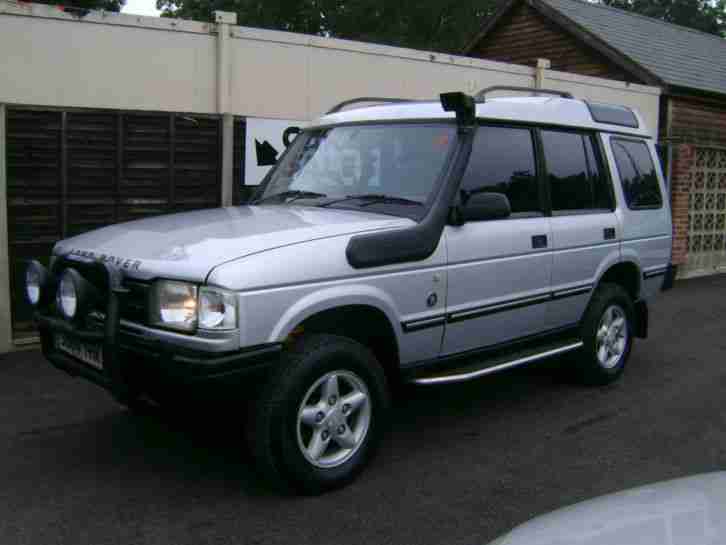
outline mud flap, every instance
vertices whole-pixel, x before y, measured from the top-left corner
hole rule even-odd
[[[648,324],[649,316],[647,303],[643,299],[635,302],[634,309],[635,307],[635,314],[634,335],[638,338],[647,338],[648,334]]]

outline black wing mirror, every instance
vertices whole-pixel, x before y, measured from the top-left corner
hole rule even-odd
[[[481,221],[501,219],[505,219],[511,215],[511,208],[509,200],[505,194],[492,192],[470,193],[464,204],[460,205],[453,210],[454,224],[462,224],[469,221]]]

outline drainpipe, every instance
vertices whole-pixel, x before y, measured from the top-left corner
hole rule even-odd
[[[545,77],[546,75],[545,70],[551,69],[551,60],[544,58],[537,59],[535,75],[535,88],[540,89],[545,87]]]
[[[9,242],[8,235],[7,212],[7,189],[6,166],[6,108],[4,104],[0,104],[0,354],[10,352],[12,346],[11,307],[9,254],[8,249]]]
[[[230,49],[230,41],[231,25],[236,25],[237,21],[236,13],[220,11],[214,11],[214,17],[217,29],[217,113],[222,116],[222,147],[221,206],[229,206],[233,205],[233,188],[234,180],[233,173],[234,117],[229,110],[229,97],[231,88],[230,73],[231,58]]]

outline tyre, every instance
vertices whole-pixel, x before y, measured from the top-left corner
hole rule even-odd
[[[330,335],[315,335],[299,339],[284,355],[277,370],[270,379],[256,403],[247,427],[250,448],[257,465],[273,483],[306,494],[317,494],[343,486],[353,480],[372,458],[379,443],[387,418],[389,397],[385,374],[380,364],[366,347],[348,338]]]
[[[631,351],[633,339],[634,311],[633,301],[624,288],[616,284],[604,283],[597,288],[588,307],[581,325],[581,333],[584,346],[576,355],[573,362],[576,370],[576,378],[581,382],[588,385],[606,385],[618,379],[623,373]]]

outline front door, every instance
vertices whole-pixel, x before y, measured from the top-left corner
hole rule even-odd
[[[445,233],[448,251],[447,321],[441,355],[448,355],[498,344],[544,331],[552,265],[550,219],[545,216],[536,163],[533,131],[527,128],[492,126],[480,126],[477,131],[469,164],[461,185],[462,192],[503,192],[511,202],[512,214],[508,219],[467,223],[461,226],[446,226]]]

